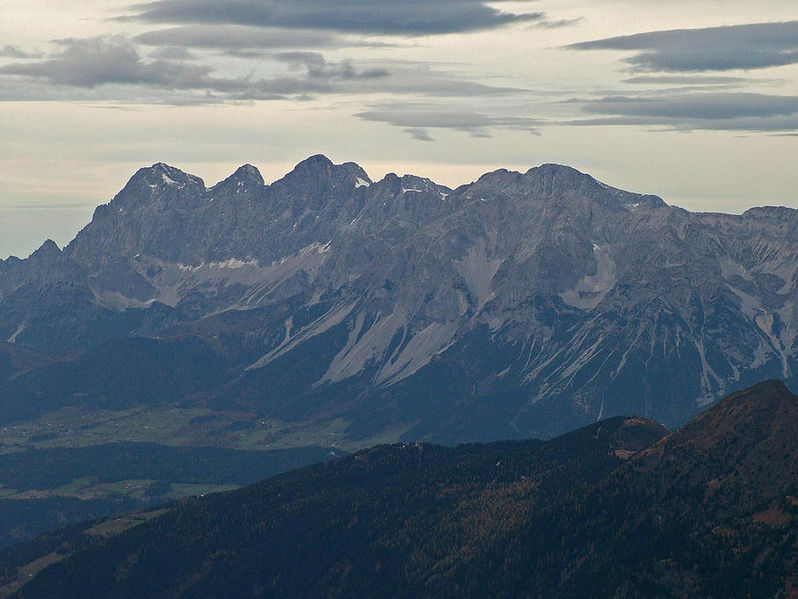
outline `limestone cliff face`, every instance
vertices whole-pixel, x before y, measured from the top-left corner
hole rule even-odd
[[[695,214],[668,205],[659,198],[617,190],[571,168],[548,164],[521,173],[499,170],[453,190],[420,177],[389,175],[376,183],[355,163],[338,165],[314,155],[278,181],[266,186],[256,168],[247,165],[209,189],[201,179],[160,163],[140,170],[110,203],[97,209],[93,219],[62,252],[49,243],[26,260],[0,262],[0,335],[4,340],[54,353],[88,349],[116,336],[237,335],[230,386],[256,404],[249,382],[273,373],[285,357],[314,354],[313,377],[290,388],[296,396],[355,382],[360,397],[384,397],[377,410],[383,424],[417,422],[417,433],[456,439],[473,436],[473,418],[487,418],[490,435],[550,434],[603,416],[633,412],[672,424],[683,422],[713,398],[761,378],[795,378],[798,280],[798,210],[759,207],[741,215]],[[447,402],[433,407],[414,386],[444,385]],[[350,403],[333,408],[350,418],[362,408]],[[443,363],[458,381],[439,379]]]

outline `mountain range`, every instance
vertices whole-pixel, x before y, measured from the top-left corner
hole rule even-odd
[[[165,407],[250,415],[253,422],[269,421],[313,437],[313,443],[358,447],[376,440],[426,440],[447,443],[508,438],[549,437],[616,414],[638,414],[671,427],[681,425],[725,393],[770,377],[796,382],[798,270],[798,210],[776,207],[754,208],[741,215],[694,213],[668,205],[659,197],[621,191],[569,167],[546,164],[521,173],[498,169],[454,190],[418,176],[390,174],[375,182],[356,163],[335,164],[320,154],[302,162],[283,178],[267,186],[256,168],[247,164],[216,186],[162,163],[139,170],[110,202],[97,208],[90,223],[62,250],[49,240],[25,260],[9,257],[0,268],[0,423],[29,422],[63,408],[112,411]],[[282,433],[269,437],[290,444]]]
[[[287,473],[239,490],[174,502],[159,509],[57,531],[0,554],[0,594],[29,599],[188,597],[422,597],[574,597],[659,598],[796,597],[798,584],[798,399],[780,381],[767,381],[729,396],[672,434],[647,419],[614,417],[549,441],[510,441],[447,447],[415,443],[373,447],[339,459]]]

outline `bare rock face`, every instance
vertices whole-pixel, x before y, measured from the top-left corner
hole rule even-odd
[[[161,163],[140,170],[109,204],[98,207],[92,220],[62,252],[50,242],[27,259],[0,261],[0,338],[54,355],[87,350],[118,336],[202,336],[222,345],[230,374],[224,385],[202,395],[217,406],[259,410],[285,419],[346,418],[354,435],[403,426],[407,438],[431,438],[443,441],[554,434],[610,415],[635,413],[673,426],[684,422],[717,396],[765,378],[797,379],[798,210],[756,207],[742,215],[695,214],[668,205],[658,197],[617,190],[569,167],[547,164],[522,173],[498,170],[454,190],[420,177],[389,175],[376,183],[355,163],[336,165],[323,156],[312,156],[270,186],[250,164],[209,189],[201,179]]]

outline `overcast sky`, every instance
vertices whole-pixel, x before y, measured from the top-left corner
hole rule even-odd
[[[419,174],[451,186],[472,181],[484,172],[501,167],[522,170],[548,161],[571,165],[613,186],[656,195],[691,210],[741,212],[750,206],[772,204],[798,207],[798,14],[794,0],[499,0],[161,0],[139,4],[117,0],[2,0],[0,27],[0,256],[27,254],[49,237],[62,246],[88,221],[95,206],[107,202],[139,167],[163,161],[215,183],[246,162],[258,166],[267,182],[278,178],[306,156],[322,152],[336,162],[356,161],[376,180],[388,172]]]

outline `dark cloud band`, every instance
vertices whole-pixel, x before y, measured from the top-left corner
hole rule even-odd
[[[614,37],[570,45],[568,48],[578,50],[597,50],[601,49],[635,51],[634,55],[625,60],[639,70],[680,72],[701,71],[724,71],[738,69],[758,69],[798,63],[798,21],[774,23],[765,23],[697,29],[684,29],[649,32],[626,36]]]
[[[433,108],[389,107],[356,113],[359,118],[370,121],[383,122],[401,128],[415,139],[421,141],[432,141],[429,129],[445,129],[465,132],[475,137],[489,137],[492,129],[509,129],[522,130],[536,133],[541,121],[527,117],[492,115],[470,110],[446,110]]]
[[[798,96],[785,96],[743,93],[695,93],[691,94],[636,97],[632,96],[608,97],[585,102],[582,109],[599,117],[572,121],[570,125],[641,125],[658,126],[670,129],[691,130],[776,131],[798,131]]]
[[[211,49],[235,52],[236,51],[257,49],[264,50],[311,47],[318,48],[329,47],[339,45],[336,36],[328,32],[301,30],[303,31],[270,28],[252,27],[237,25],[216,26],[204,25],[187,25],[143,33],[133,38],[134,42],[155,46],[170,46]]]
[[[419,2],[388,0],[344,0],[333,2],[326,0],[304,0],[300,2],[288,2],[281,0],[160,0],[133,7],[137,14],[124,18],[156,23],[219,25],[225,24],[356,33],[414,36],[473,31],[494,28],[517,22],[542,20],[546,16],[540,12],[517,14],[500,11],[484,0],[426,0]]]

